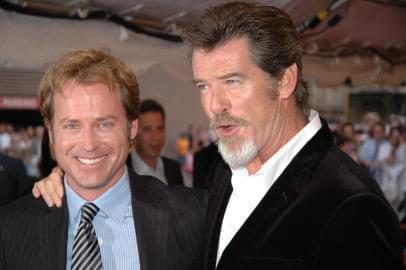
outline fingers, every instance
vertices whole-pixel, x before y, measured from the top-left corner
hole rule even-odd
[[[61,200],[61,202],[64,194],[64,192],[63,181],[62,181],[64,174],[63,170],[59,167],[55,167],[52,171],[49,177],[50,177],[53,184],[54,184],[54,188],[56,192],[56,196],[57,194]]]
[[[46,191],[47,189],[47,194],[49,197],[50,203],[55,205],[59,208],[62,204],[62,198],[58,195],[54,184],[52,178],[52,173],[48,178],[49,180],[44,183]]]
[[[37,185],[37,183],[34,183],[34,184],[33,188],[32,193],[35,198],[39,198],[41,195],[40,191]]]
[[[37,198],[41,197],[46,202],[49,207],[55,206],[60,207],[62,206],[62,200],[64,192],[63,183],[63,178],[64,172],[59,167],[55,167],[52,171],[49,176],[35,183],[34,187],[32,191],[33,195]]]
[[[49,193],[53,191],[48,191],[47,186],[48,177],[47,177],[35,183],[34,186],[33,192],[34,196],[38,198],[41,196],[48,206],[51,207],[55,205],[55,203],[53,200],[51,195]],[[35,196],[34,191],[35,190],[38,196]]]

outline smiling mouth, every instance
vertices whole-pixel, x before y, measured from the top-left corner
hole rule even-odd
[[[88,165],[93,165],[98,163],[105,159],[108,156],[106,155],[103,156],[95,158],[82,158],[76,157],[77,160],[83,164]]]

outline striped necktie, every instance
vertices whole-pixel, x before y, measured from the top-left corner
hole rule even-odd
[[[91,203],[87,203],[82,206],[81,211],[81,217],[78,229],[75,237],[73,242],[72,257],[72,261],[71,270],[95,270],[102,269],[102,265],[100,249],[94,228],[92,224],[92,220],[96,215],[99,209],[95,204]]]

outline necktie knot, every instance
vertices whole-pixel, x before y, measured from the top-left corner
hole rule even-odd
[[[91,223],[93,219],[97,214],[99,210],[99,208],[93,203],[85,203],[81,208],[81,222],[90,223]]]

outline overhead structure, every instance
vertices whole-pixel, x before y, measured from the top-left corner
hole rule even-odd
[[[292,16],[303,39],[305,59],[305,75],[310,79],[316,80],[319,85],[327,87],[339,85],[348,77],[352,78],[353,85],[378,84],[398,85],[405,82],[406,66],[406,0],[263,0],[258,2],[273,5],[285,10]],[[170,1],[164,0],[11,0],[1,0],[0,8],[27,14],[55,18],[60,18],[76,20],[95,20],[112,21],[136,32],[175,42],[181,42],[180,36],[181,30],[184,26],[194,22],[208,7],[230,1],[228,0],[176,0]],[[120,39],[124,40],[128,37],[123,31]],[[326,72],[334,68],[335,72]]]

